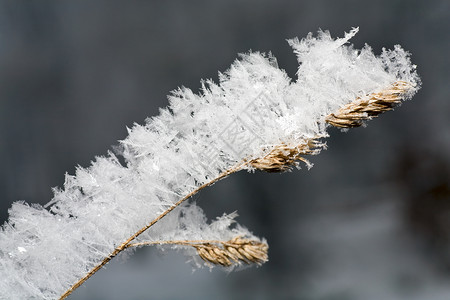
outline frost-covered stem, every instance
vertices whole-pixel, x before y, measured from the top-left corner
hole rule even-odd
[[[89,168],[77,168],[75,176],[67,174],[63,189],[56,189],[53,199],[45,206],[17,202],[11,207],[9,221],[0,228],[0,299],[56,299],[64,299],[118,254],[126,249],[145,241],[179,241],[165,245],[185,250],[197,267],[219,265],[230,269],[243,264],[261,264],[267,261],[267,243],[242,226],[233,226],[236,213],[225,215],[210,223],[196,204],[184,205],[191,196],[229,175],[243,169],[271,172],[283,172],[299,166],[299,160],[311,166],[304,156],[317,154],[326,146],[320,139],[328,137],[327,127],[334,126],[346,129],[359,126],[398,105],[403,100],[410,99],[420,87],[420,80],[409,58],[409,54],[398,45],[392,50],[384,49],[378,58],[367,44],[362,50],[355,50],[352,45],[345,45],[359,30],[354,27],[345,37],[333,39],[328,32],[319,31],[318,38],[309,34],[306,38],[289,40],[300,64],[295,82],[278,66],[275,57],[257,52],[241,55],[225,73],[219,73],[219,84],[209,80],[203,81],[201,93],[196,94],[186,87],[172,92],[169,98],[170,105],[157,116],[148,119],[145,125],[136,125],[130,129],[117,154],[124,158],[125,165],[111,152],[106,156],[97,157]],[[205,241],[182,246],[183,241]]]
[[[223,172],[217,177],[210,181],[200,186],[171,206],[157,217],[145,226],[140,229],[120,245],[114,249],[114,251],[106,257],[97,265],[92,269],[83,277],[70,287],[59,299],[62,300],[68,297],[73,291],[79,287],[85,282],[93,275],[122,251],[129,247],[131,242],[148,229],[185,201],[196,194],[201,190],[207,187],[212,185],[222,179],[226,177],[243,169],[249,162],[244,162],[230,169]]]
[[[125,247],[128,248],[139,247],[144,246],[165,245],[176,245],[191,246],[195,244],[216,244],[227,243],[222,241],[216,240],[169,240],[167,241],[150,241],[134,243],[130,243]]]
[[[277,145],[273,150],[263,157],[244,162],[232,168],[221,173],[219,176],[197,188],[174,204],[148,224],[140,229],[119,246],[88,273],[68,289],[60,298],[60,300],[64,299],[68,296],[105,265],[118,254],[129,247],[146,245],[165,244],[174,244],[195,246],[196,244],[215,243],[225,243],[220,241],[179,241],[147,242],[130,244],[132,241],[152,226],[185,201],[203,189],[230,175],[239,171],[248,166],[261,170],[272,172],[280,172],[285,171],[291,167],[297,160],[308,162],[299,155],[318,154],[321,150],[316,148],[324,147],[324,144],[320,144],[316,139],[311,139],[293,148],[286,147],[285,145]],[[388,88],[379,93],[373,93],[365,96],[375,102],[389,102],[381,111],[378,106],[376,110],[371,107],[366,108],[363,114],[353,115],[352,120],[358,121],[358,125],[348,126],[353,127],[361,125],[362,121],[367,120],[369,115],[373,117],[385,111],[392,109],[402,96],[408,89],[408,85],[403,82],[396,82],[392,84],[393,88]],[[348,109],[351,113],[360,112],[360,108],[354,108],[361,100],[357,99],[349,105],[352,109]],[[324,119],[329,120],[336,117],[341,112],[342,108],[338,111],[329,115]],[[329,124],[338,127],[344,127],[343,125],[339,126],[330,121]]]
[[[169,244],[188,245],[196,247],[201,244],[207,244],[218,243],[226,245],[226,242],[218,241],[172,241],[146,242],[129,244],[136,238],[189,198],[196,194],[201,190],[232,174],[237,172],[248,166],[261,170],[272,172],[278,172],[287,170],[298,160],[307,162],[301,155],[305,155],[318,154],[324,145],[318,142],[317,139],[311,139],[306,141],[302,144],[292,148],[286,147],[286,145],[279,145],[263,157],[244,162],[230,169],[223,172],[217,177],[210,181],[202,185],[187,195],[174,204],[152,221],[134,234],[119,246],[109,255],[103,259],[101,263],[96,266],[87,274],[66,291],[60,298],[60,300],[64,299],[80,286],[118,254],[129,247],[148,245],[163,244]],[[330,114],[324,118],[328,121],[332,118],[337,119],[337,115],[346,120],[350,119],[357,123],[351,126],[329,122],[329,124],[338,127],[355,127],[361,125],[363,121],[376,116],[385,111],[391,110],[408,90],[408,84],[404,82],[395,82],[391,86],[380,92],[367,95],[365,97],[378,106],[374,107],[364,103],[364,110],[360,108],[362,100],[358,98],[344,108],[340,108],[337,112]],[[383,109],[379,109],[381,104],[384,104]],[[345,110],[346,114],[341,112]]]

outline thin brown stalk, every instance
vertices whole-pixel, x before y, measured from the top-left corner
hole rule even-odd
[[[308,163],[302,156],[317,154],[325,146],[316,138],[311,138],[294,147],[283,144],[273,147],[271,151],[263,157],[250,160],[245,160],[240,164],[222,173],[217,177],[199,187],[175,203],[160,215],[127,239],[97,265],[68,289],[59,299],[65,299],[74,291],[118,254],[130,246],[139,244],[131,244],[131,242],[148,229],[185,201],[203,189],[232,174],[249,167],[269,172],[283,172],[296,165],[299,160]],[[347,128],[361,126],[363,122],[375,117],[399,104],[401,99],[412,85],[403,81],[397,81],[389,88],[380,92],[370,94],[360,98],[324,118],[328,124],[338,127]],[[234,261],[262,263],[267,260],[267,245],[240,238],[236,238],[226,242],[217,241],[206,243],[189,244],[196,248],[199,255],[202,259],[211,263],[227,266]]]
[[[242,170],[246,163],[241,164],[223,172],[217,177],[210,181],[202,185],[187,195],[171,206],[165,211],[145,226],[140,229],[115,249],[97,265],[92,269],[88,273],[69,288],[59,299],[62,300],[66,298],[76,289],[80,286],[105,265],[122,251],[125,250],[132,241],[148,229],[189,198],[196,194],[201,190],[234,173]]]

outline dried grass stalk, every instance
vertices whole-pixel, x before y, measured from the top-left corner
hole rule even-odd
[[[337,112],[331,114],[326,117],[325,121],[332,126],[343,128],[349,128],[358,127],[365,123],[364,121],[369,120],[384,112],[391,110],[400,103],[404,95],[412,88],[411,84],[404,81],[396,81],[391,87],[376,93],[372,93],[360,98],[358,98],[353,102],[340,108]]]
[[[270,172],[281,172],[289,170],[300,161],[310,164],[302,155],[315,155],[325,148],[325,144],[320,142],[317,137],[308,140],[294,147],[283,144],[275,146],[269,153],[262,157],[250,160],[246,160],[234,167],[221,173],[218,177],[202,185],[181,199],[148,224],[142,228],[119,246],[101,262],[71,287],[59,298],[63,300],[119,253],[130,247],[143,245],[166,244],[173,244],[188,245],[196,248],[199,256],[205,261],[216,265],[229,266],[242,263],[248,264],[252,263],[261,264],[268,260],[268,245],[258,241],[237,237],[226,242],[218,241],[179,241],[130,243],[136,238],[182,203],[206,187],[211,185],[220,180],[249,166],[259,170]],[[397,81],[389,88],[376,93],[372,93],[360,98],[324,118],[328,124],[342,128],[349,128],[361,126],[365,121],[373,118],[386,111],[392,110],[396,106],[412,87],[410,83],[403,81]]]

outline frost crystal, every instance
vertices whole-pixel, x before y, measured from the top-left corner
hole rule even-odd
[[[297,145],[312,138],[327,136],[324,117],[357,98],[384,89],[396,81],[405,81],[411,85],[408,98],[419,89],[420,82],[408,54],[398,45],[392,50],[384,50],[378,58],[367,44],[362,50],[356,50],[347,42],[358,32],[356,27],[342,38],[332,39],[329,33],[320,31],[315,38],[311,33],[303,40],[294,39],[289,41],[300,63],[297,81],[292,81],[277,65],[274,57],[257,52],[241,55],[226,72],[219,74],[219,84],[209,80],[203,81],[201,93],[197,95],[187,88],[181,88],[172,92],[169,98],[170,105],[156,117],[149,118],[145,125],[135,125],[129,132],[129,136],[121,142],[121,153],[127,165],[122,165],[112,152],[103,157],[97,157],[88,168],[78,168],[75,175],[66,175],[64,188],[55,190],[54,197],[45,208],[16,201],[9,211],[10,217],[0,230],[0,299],[55,299],[128,238],[180,199],[239,163],[260,157],[275,145]],[[225,215],[208,224],[203,212],[193,203],[177,208],[139,237],[139,241],[195,240],[217,240],[226,241],[239,236],[258,240],[245,228],[233,225],[235,214]],[[192,256],[195,263],[202,264],[193,250],[188,248],[187,254]]]

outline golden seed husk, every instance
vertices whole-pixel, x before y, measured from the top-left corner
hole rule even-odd
[[[268,259],[268,244],[257,241],[238,237],[225,242],[190,244],[196,249],[199,256],[201,258],[205,261],[210,263],[229,267],[235,264],[245,263],[246,264],[255,263],[259,265],[267,261]]]
[[[297,165],[299,160],[309,164],[309,162],[301,155],[311,155],[318,154],[322,148],[324,148],[325,144],[321,143],[316,139],[312,138],[299,145],[295,146],[289,146],[284,144],[275,146],[268,154],[260,158],[253,159],[249,163],[253,168],[264,171],[269,172],[282,172],[290,170],[292,167]]]
[[[396,81],[390,88],[358,98],[354,101],[342,107],[337,111],[327,116],[325,120],[330,125],[341,128],[349,128],[358,127],[364,124],[364,121],[369,120],[376,117],[382,113],[391,110],[401,102],[401,100],[412,86],[408,83],[404,81]]]

